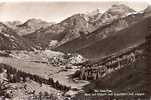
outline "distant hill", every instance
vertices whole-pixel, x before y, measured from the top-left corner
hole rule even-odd
[[[34,32],[41,28],[44,28],[52,25],[53,24],[55,23],[51,23],[41,20],[42,19],[37,19],[34,18],[30,19],[23,23],[18,21],[9,22],[11,21],[7,22],[5,22],[5,26],[6,25],[10,28],[11,28],[16,31],[17,34],[21,36],[33,33]]]
[[[12,29],[16,29],[18,25],[24,24],[20,21],[7,21],[3,23],[8,27]]]
[[[27,41],[23,38],[17,34],[16,35],[15,31],[5,25],[6,24],[0,23],[0,50],[34,50],[35,48],[35,46],[29,41]]]

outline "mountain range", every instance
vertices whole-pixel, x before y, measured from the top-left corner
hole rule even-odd
[[[142,11],[136,11],[123,4],[118,4],[120,5],[112,5],[108,10],[104,12],[99,9],[96,10],[91,12],[81,14],[81,13],[73,15],[67,18],[59,23],[54,23],[48,22],[38,19],[30,19],[23,23],[18,21],[1,23],[0,33],[1,37],[0,49],[3,50],[23,50],[46,49],[52,49],[57,51],[68,52],[77,52],[81,54],[85,57],[91,59],[99,59],[105,55],[109,55],[120,50],[122,50],[126,48],[142,42],[145,38],[145,33],[140,30],[144,30],[146,24],[145,23],[147,18],[150,17],[151,12],[151,8],[150,6],[145,9]],[[57,41],[53,47],[50,46],[52,42],[53,41]],[[11,38],[14,37],[14,39]]]
[[[58,45],[56,46],[60,46],[68,42],[80,37],[85,37],[85,35],[87,35],[98,29],[100,29],[100,27],[103,27],[109,24],[118,19],[126,16],[132,13],[136,13],[137,12],[133,10],[126,6],[121,4],[122,5],[114,5],[109,9],[105,12],[103,13],[99,13],[101,12],[97,10],[95,13],[93,12],[92,12],[93,14],[87,13],[89,14],[77,14],[73,15],[62,21],[61,22],[51,26],[50,27],[43,30],[39,30],[39,31],[32,34],[26,35],[25,38],[29,38],[34,40],[32,41],[36,41],[39,44],[43,43],[43,41],[38,41],[41,39],[45,38],[46,42],[43,44],[48,46],[51,39],[59,41]],[[49,37],[48,39],[46,38]],[[44,35],[45,33],[45,37]],[[43,32],[40,32],[41,31]],[[45,49],[45,46],[44,47]]]

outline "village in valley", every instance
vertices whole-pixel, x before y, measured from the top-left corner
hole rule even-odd
[[[44,21],[40,19],[30,19],[22,23],[18,21],[8,22],[0,22],[0,100],[113,100],[148,100],[147,95],[151,93],[150,77],[151,73],[150,67],[151,41],[151,6],[149,5],[144,9],[140,11],[136,11],[125,4],[114,4],[104,12],[99,8],[91,12],[82,13],[75,14],[58,23],[52,23]],[[144,95],[132,95],[134,96],[124,95],[125,96],[118,95],[117,97],[113,95],[108,95],[111,93],[132,93],[130,94],[141,93]],[[95,93],[101,94],[96,96]],[[130,99],[130,97],[134,98]]]

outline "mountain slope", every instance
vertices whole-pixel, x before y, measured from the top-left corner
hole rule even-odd
[[[28,42],[23,38],[16,34],[15,31],[9,28],[5,25],[2,23],[0,23],[0,50],[33,50],[34,49],[34,45],[31,44],[33,43]]]
[[[59,45],[63,44],[76,38],[81,37],[79,36],[87,34],[92,31],[90,30],[93,30],[93,26],[92,26],[88,23],[88,19],[84,18],[88,16],[86,16],[83,14],[79,14],[72,16],[65,20],[60,23],[61,25],[65,26],[66,29],[64,31],[65,35],[62,40],[61,40]]]
[[[124,17],[132,13],[135,13],[136,11],[132,9],[125,5],[121,4],[115,4],[110,7],[112,8],[110,8],[99,17],[101,18],[96,18],[98,19],[94,21],[96,27],[106,24],[110,23],[115,20],[119,18],[120,18]]]
[[[65,52],[74,52],[81,49],[82,48],[86,47],[94,43],[99,40],[106,39],[104,38],[109,38],[109,37],[117,34],[117,32],[125,28],[129,27],[138,22],[144,19],[143,13],[139,13],[135,14],[132,14],[130,15],[116,20],[111,23],[100,27],[96,30],[89,34],[79,38],[77,38],[60,46],[59,46],[54,50],[59,50]],[[75,44],[77,45],[74,45]]]
[[[121,50],[132,46],[143,42],[145,39],[145,37],[148,31],[148,18],[146,18],[146,19],[135,24],[127,28],[116,33],[116,35],[111,36],[105,39],[98,41],[91,45],[83,48],[77,51],[86,57],[90,59],[98,59],[104,56],[106,56],[119,51]]]
[[[46,28],[40,29],[37,31],[31,34],[25,36],[23,37],[27,38],[32,41],[36,42],[35,44],[41,45],[43,49],[44,48],[48,47],[48,46],[52,39],[53,40],[57,40],[58,42],[57,46],[60,46],[64,44],[80,37],[81,38],[85,37],[85,35],[91,34],[93,31],[101,27],[107,26],[107,25],[112,23],[114,21],[120,18],[122,18],[133,13],[137,13],[135,11],[124,5],[114,5],[104,13],[101,13],[100,10],[95,11],[91,13],[85,14],[76,14],[64,20],[59,23],[58,23]],[[126,27],[127,23],[123,24],[120,24],[118,29],[116,28],[117,31],[121,29]],[[110,32],[111,27],[109,30]],[[107,30],[105,30],[105,31],[109,31]],[[125,22],[120,22],[123,23]],[[100,37],[102,37],[101,35]],[[40,32],[41,31],[43,32]],[[41,41],[42,40],[44,41]]]
[[[88,24],[87,19],[86,21],[85,15],[81,14],[77,14],[75,15],[74,15],[68,18],[57,24],[55,24],[46,28],[42,28],[31,34],[24,36],[26,38],[34,42],[36,43],[34,44],[38,44],[40,45],[44,48],[48,46],[51,40],[55,40],[59,41],[59,44],[57,45],[60,45],[78,37],[81,35],[79,32],[84,32],[84,34],[88,34],[88,31],[91,31],[92,26]]]
[[[95,81],[94,81],[85,87],[85,89],[86,91],[90,89],[109,89],[115,91],[121,92],[125,91],[128,92],[126,91],[144,92],[145,82],[144,84],[145,76],[145,61],[141,59],[142,60],[138,60],[134,63],[130,65],[128,65],[114,72],[113,72],[107,76],[101,79],[99,79]]]
[[[117,32],[110,33],[114,35],[112,35],[107,38],[102,39],[100,40],[95,38],[87,39],[89,40],[85,42],[85,40],[84,38],[75,40],[64,45],[55,49],[55,50],[59,50],[65,52],[77,52],[81,54],[85,57],[91,60],[95,60],[99,59],[103,57],[119,51],[135,45],[143,42],[145,39],[146,33],[147,35],[148,18],[144,19],[142,19],[138,22],[134,24],[129,26],[129,27]],[[96,40],[98,41],[93,41]],[[85,45],[88,44],[90,45]]]

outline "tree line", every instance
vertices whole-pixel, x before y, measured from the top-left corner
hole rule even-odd
[[[41,83],[45,84],[50,85],[54,88],[61,91],[66,92],[69,90],[70,90],[71,87],[68,87],[59,83],[57,80],[56,82],[52,79],[54,78],[45,79],[37,75],[29,74],[31,73],[24,72],[20,70],[16,70],[18,69],[12,67],[12,66],[4,64],[1,63],[0,66],[0,72],[2,71],[2,67],[3,68],[7,70],[7,76],[8,82],[14,83],[24,81],[22,82],[26,82],[26,78],[30,78],[30,79],[39,83],[39,84],[43,84]]]

